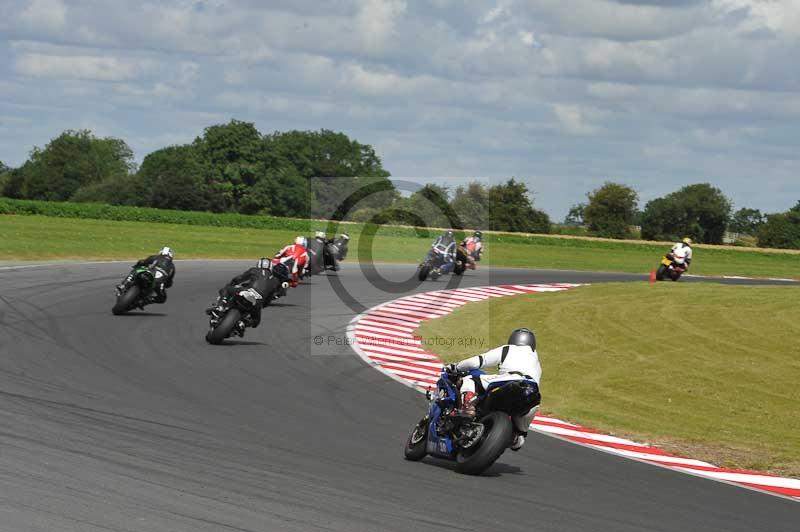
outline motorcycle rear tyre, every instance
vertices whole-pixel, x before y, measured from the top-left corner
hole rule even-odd
[[[501,456],[511,441],[513,433],[511,420],[508,415],[500,412],[492,412],[479,420],[485,427],[485,431],[481,441],[475,445],[479,446],[473,452],[459,451],[456,457],[457,461],[456,470],[462,473],[470,475],[479,475],[492,466],[497,459]]]
[[[112,309],[112,313],[115,315],[121,315],[132,309],[134,305],[139,297],[139,290],[138,286],[134,285],[129,287],[126,291],[118,297],[116,302]]]
[[[207,334],[206,337],[207,342],[213,345],[218,345],[222,343],[224,339],[229,337],[234,328],[241,319],[241,315],[240,311],[234,308],[227,311],[223,317],[220,320],[215,328],[210,330]]]

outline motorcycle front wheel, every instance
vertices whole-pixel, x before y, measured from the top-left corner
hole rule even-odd
[[[419,270],[418,277],[419,281],[425,281],[427,278],[430,271],[430,266],[424,265],[422,266],[421,266]]]
[[[404,451],[404,455],[407,460],[414,461],[422,460],[427,454],[426,448],[427,444],[427,419],[424,419],[417,424],[407,440]]]
[[[660,265],[656,272],[656,280],[661,281],[665,279],[666,276],[667,278],[668,272],[668,267],[662,264],[663,265]]]
[[[235,309],[229,309],[219,321],[216,327],[212,329],[207,333],[206,338],[207,342],[213,345],[218,345],[222,343],[224,339],[229,337],[241,318],[241,314],[239,310]]]
[[[115,315],[120,315],[125,313],[133,307],[139,296],[139,289],[137,285],[132,285],[122,294],[118,297],[116,302],[112,309],[112,313]]]
[[[513,432],[511,420],[508,415],[500,412],[493,412],[478,420],[484,427],[484,431],[480,441],[475,444],[469,449],[459,451],[456,457],[457,461],[456,469],[462,473],[472,475],[479,475],[491,466],[503,453],[511,441]]]

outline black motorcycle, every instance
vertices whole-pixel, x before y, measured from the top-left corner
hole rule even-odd
[[[339,251],[334,241],[330,240],[326,240],[323,250],[323,259],[324,267],[326,270],[339,271]]]
[[[455,264],[453,272],[456,275],[462,275],[469,266],[469,259],[463,247],[459,246],[456,249],[456,255]]]
[[[440,268],[444,264],[445,259],[441,252],[437,248],[432,248],[425,257],[424,261],[419,265],[418,278],[421,281],[425,281],[430,276],[431,280],[436,280],[441,274]]]
[[[309,238],[307,247],[306,248],[308,255],[308,263],[305,269],[305,276],[317,275],[325,270],[324,251],[325,246],[324,242],[316,238]]]
[[[145,266],[139,266],[134,269],[133,275],[131,281],[125,283],[123,288],[117,288],[116,298],[116,302],[112,308],[113,315],[121,315],[137,307],[142,309],[146,303],[147,297],[151,294],[155,287],[157,282],[161,282],[161,278],[165,276],[164,272],[156,268]]]
[[[332,242],[333,250],[335,253],[336,260],[340,262],[346,259],[348,251],[349,236],[346,233],[341,235]]]
[[[262,308],[268,305],[275,296],[276,291],[281,283],[279,279],[272,276],[269,280],[270,285],[267,293],[263,296],[254,288],[243,286],[237,286],[233,295],[223,300],[220,305],[212,308],[209,312],[209,330],[206,335],[207,342],[218,346],[227,338],[235,336],[243,337],[246,328],[252,324],[252,317],[255,312],[260,312]]]

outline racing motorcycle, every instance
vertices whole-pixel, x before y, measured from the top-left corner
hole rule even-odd
[[[338,258],[339,252],[334,241],[326,240],[323,249],[323,261],[324,269],[328,270],[337,271],[339,270],[339,260]]]
[[[457,275],[462,275],[466,269],[475,270],[476,266],[474,259],[467,248],[459,245],[456,249],[456,258],[453,273]]]
[[[476,414],[473,418],[457,414],[458,376],[443,370],[438,381],[436,391],[427,393],[429,404],[427,415],[419,421],[406,441],[404,453],[407,460],[418,461],[428,455],[454,461],[459,472],[472,475],[479,475],[491,466],[511,444],[513,436],[513,425],[510,416],[523,415],[540,402],[538,387],[529,381],[502,381],[490,384],[478,398],[476,405]],[[481,370],[472,370],[465,378],[480,375]]]
[[[147,298],[151,293],[157,284],[166,274],[158,268],[145,266],[139,266],[134,269],[132,280],[127,282],[124,289],[117,288],[116,302],[112,308],[113,315],[121,315],[135,308],[143,309]]]
[[[419,281],[425,281],[430,276],[431,280],[435,280],[442,275],[440,269],[444,263],[445,259],[441,251],[435,248],[431,248],[431,249],[419,267],[418,276]]]
[[[333,242],[333,250],[335,251],[335,255],[336,259],[340,262],[346,259],[348,251],[348,245],[350,237],[347,233],[343,233],[337,238]]]
[[[667,280],[677,281],[687,269],[685,262],[685,257],[681,255],[679,251],[671,252],[662,257],[660,264],[656,272],[656,280],[660,281]]]
[[[234,295],[226,300],[219,306],[211,309],[209,323],[210,328],[206,335],[206,341],[211,344],[217,345],[222,343],[227,338],[234,336],[243,336],[246,328],[250,323],[251,313],[262,306],[263,302],[262,295],[253,288],[238,286]]]

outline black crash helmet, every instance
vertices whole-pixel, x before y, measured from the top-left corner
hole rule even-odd
[[[519,328],[512,331],[512,332],[508,340],[508,345],[521,346],[530,346],[532,350],[536,350],[536,338],[534,332],[526,328]]]

